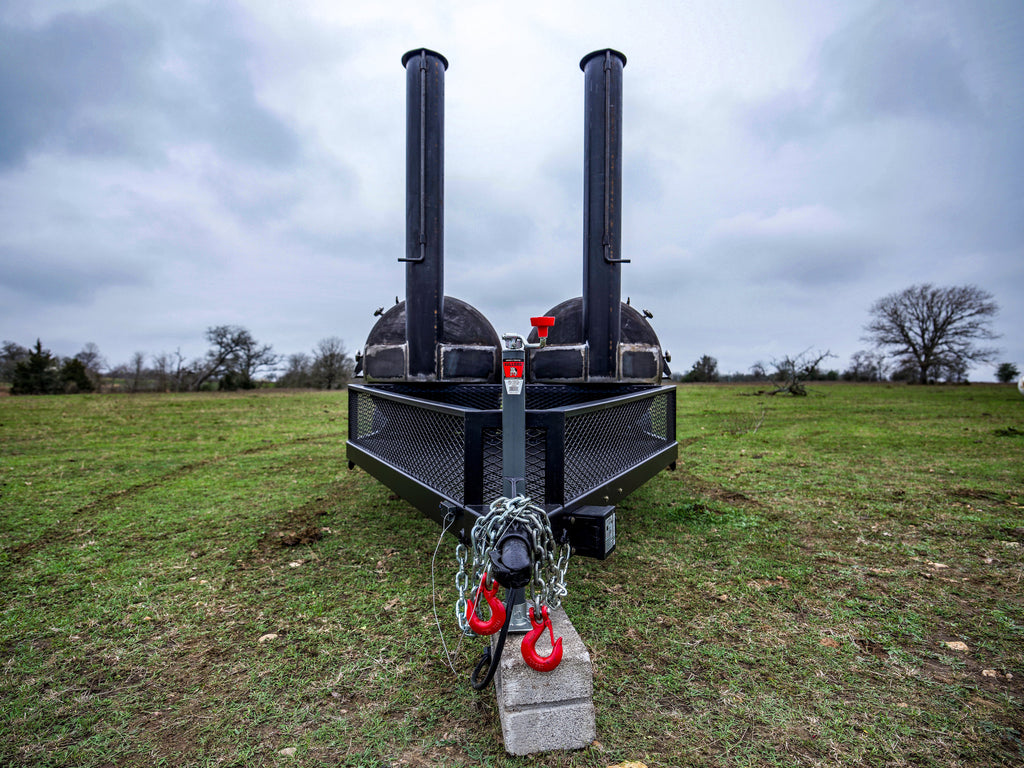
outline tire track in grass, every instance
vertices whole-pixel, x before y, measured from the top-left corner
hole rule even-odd
[[[245,449],[241,451],[218,455],[182,465],[159,476],[104,495],[74,510],[71,520],[53,525],[39,534],[37,538],[9,547],[6,551],[9,566],[16,566],[28,557],[53,545],[66,544],[83,539],[94,532],[93,526],[85,527],[90,517],[142,494],[165,485],[169,485],[195,473],[242,457],[268,453],[292,446],[307,444],[316,445],[335,441],[335,437],[313,436],[297,438],[284,442]]]

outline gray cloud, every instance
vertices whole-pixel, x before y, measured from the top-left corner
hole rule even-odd
[[[819,105],[823,110],[834,109],[838,119],[868,120],[884,117],[922,117],[928,119],[956,119],[977,115],[977,102],[966,80],[965,60],[955,49],[948,31],[939,24],[930,23],[926,13],[912,18],[890,4],[879,4],[857,23],[829,40],[822,51]]]
[[[768,216],[745,214],[715,224],[702,253],[713,270],[734,274],[737,270],[747,278],[758,283],[783,282],[812,293],[824,288],[842,285],[862,277],[873,264],[877,256],[877,246],[871,247],[837,213],[822,206],[782,210]]]
[[[953,42],[949,16],[931,15],[925,10],[914,15],[890,3],[879,3],[825,41],[810,67],[814,74],[808,86],[787,88],[750,110],[749,123],[754,133],[777,143],[803,139],[847,125],[889,119],[911,119],[958,122],[982,117],[981,103],[969,84],[966,61]]]
[[[160,35],[153,25],[129,9],[119,8],[89,14],[65,13],[40,28],[0,25],[0,110],[5,115],[0,127],[0,164],[9,166],[23,161],[32,149],[53,147],[88,152],[110,152],[126,141],[124,126],[117,123],[115,104],[136,98],[145,91],[143,73],[155,59]]]
[[[60,151],[75,155],[163,157],[171,146],[182,141],[207,142],[229,157],[277,165],[295,159],[297,140],[285,123],[258,102],[247,66],[249,46],[235,31],[237,20],[219,6],[199,6],[188,3],[161,8],[159,16],[151,17],[131,6],[109,5],[90,12],[62,12],[39,26],[0,23],[0,110],[5,116],[0,128],[0,167],[20,165],[33,151]]]
[[[68,305],[82,305],[91,302],[100,290],[112,287],[142,288],[148,284],[150,278],[144,265],[138,262],[126,262],[122,260],[96,262],[85,253],[76,261],[68,261],[65,257],[30,251],[17,252],[7,249],[0,249],[0,260],[4,265],[0,288],[9,291],[8,301],[16,301],[24,307],[41,302]]]

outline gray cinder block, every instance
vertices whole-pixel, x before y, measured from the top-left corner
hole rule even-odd
[[[506,751],[513,755],[524,755],[562,749],[581,749],[596,739],[595,714],[593,703],[593,672],[589,653],[562,608],[550,611],[555,637],[562,636],[563,660],[553,672],[538,673],[526,664],[520,651],[523,634],[509,634],[495,679],[496,694]],[[551,653],[550,640],[546,631],[536,646],[542,656]]]

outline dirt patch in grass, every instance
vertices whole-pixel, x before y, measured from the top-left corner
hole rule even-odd
[[[746,507],[753,509],[764,509],[763,505],[755,499],[742,492],[724,486],[715,482],[710,482],[684,470],[678,468],[670,474],[682,487],[687,489],[689,494],[700,499],[717,502],[733,506]]]
[[[279,527],[265,535],[260,545],[264,547],[272,547],[276,544],[285,547],[293,547],[313,544],[321,539],[326,531],[321,523],[328,510],[320,503],[324,500],[320,498],[309,505],[296,509],[289,509],[277,524]]]
[[[258,541],[256,548],[251,557],[253,563],[262,564],[279,559],[282,548],[291,548],[314,545],[331,532],[331,528],[325,524],[329,515],[343,502],[344,495],[333,494],[318,496],[305,504],[290,508],[267,520],[267,530]],[[243,562],[239,564],[243,569],[247,565]]]

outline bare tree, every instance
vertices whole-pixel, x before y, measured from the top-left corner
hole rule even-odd
[[[81,362],[85,369],[87,376],[93,385],[95,391],[100,391],[100,387],[103,368],[107,367],[107,362],[100,352],[99,347],[93,342],[88,342],[82,347],[84,348],[73,357]]]
[[[295,388],[307,388],[312,387],[312,359],[308,354],[299,352],[288,356],[284,373],[277,379],[277,386]]]
[[[249,332],[244,330],[237,339],[238,348],[234,360],[233,370],[239,374],[239,387],[245,389],[253,388],[257,377],[263,369],[272,368],[278,364],[279,356],[273,352],[272,345],[268,344],[261,344],[254,339]]]
[[[888,351],[900,367],[913,369],[920,384],[944,376],[956,380],[963,376],[971,363],[990,362],[999,351],[995,348],[975,346],[977,341],[999,338],[991,329],[991,321],[999,311],[991,293],[975,286],[934,287],[931,283],[912,286],[878,300],[870,309],[871,319],[865,328],[866,334],[863,338]]]
[[[31,353],[30,350],[12,341],[4,341],[0,350],[0,381],[9,382],[13,381],[14,372],[18,363],[27,359]]]
[[[178,347],[171,358],[171,363],[172,367],[171,372],[173,384],[173,391],[180,392],[184,390],[186,386],[186,382],[192,374],[188,367],[184,364],[186,359]]]
[[[825,359],[836,356],[827,350],[823,352],[819,351],[813,352],[808,349],[795,356],[786,355],[780,360],[772,359],[772,364],[775,368],[775,375],[771,378],[775,389],[765,393],[771,395],[787,392],[795,396],[807,396],[807,391],[803,382],[821,377],[820,365]]]
[[[843,374],[843,379],[854,381],[880,381],[884,379],[886,374],[885,356],[880,353],[867,350],[859,350],[851,355],[849,367]]]
[[[171,357],[166,351],[153,356],[153,371],[156,381],[156,386],[159,391],[170,391],[172,387],[172,376],[173,362]]]
[[[207,328],[206,337],[211,346],[204,358],[196,362],[196,373],[191,382],[191,390],[199,389],[203,384],[212,379],[220,379],[222,385],[226,384],[228,388],[247,388],[251,387],[257,374],[264,368],[274,366],[279,358],[273,353],[271,345],[260,344],[247,329],[239,326],[222,325]]]
[[[233,326],[222,325],[208,328],[205,335],[211,346],[205,357],[195,362],[196,374],[191,383],[190,389],[197,390],[210,379],[222,375],[229,369],[229,365],[236,350],[235,336],[244,329]]]
[[[354,369],[354,364],[346,349],[342,339],[332,336],[319,341],[314,350],[314,355],[311,372],[314,385],[323,389],[334,389],[343,387],[348,383]]]
[[[140,351],[136,351],[131,357],[129,364],[129,371],[131,378],[131,392],[138,392],[145,373],[145,354]]]

